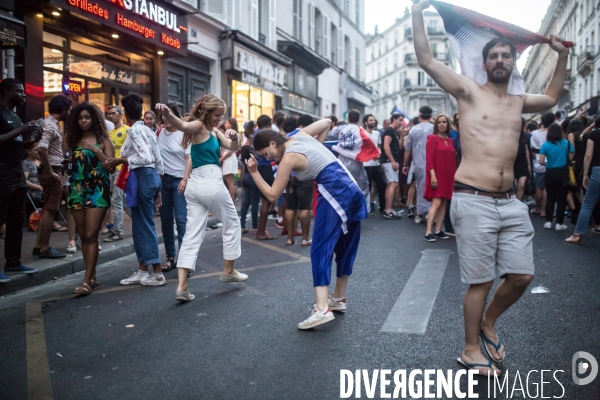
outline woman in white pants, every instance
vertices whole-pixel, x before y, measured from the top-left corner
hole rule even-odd
[[[241,233],[240,222],[234,204],[228,191],[223,182],[219,161],[221,146],[235,152],[238,147],[238,134],[230,129],[223,134],[217,128],[227,107],[221,99],[213,95],[205,95],[198,100],[191,112],[190,121],[185,122],[173,115],[165,104],[157,104],[156,109],[163,114],[173,126],[185,133],[182,144],[184,148],[191,144],[191,156],[187,167],[192,169],[185,192],[187,204],[187,219],[186,230],[180,250],[177,266],[179,283],[176,292],[176,299],[180,301],[191,301],[196,297],[189,293],[187,279],[189,270],[195,270],[198,252],[204,238],[209,211],[213,212],[223,224],[223,248],[224,266],[223,275],[219,278],[223,282],[241,282],[247,280],[247,275],[234,270],[234,262],[241,254]]]

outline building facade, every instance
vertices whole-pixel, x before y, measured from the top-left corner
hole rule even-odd
[[[457,110],[455,99],[440,88],[418,65],[413,44],[412,22],[410,12],[406,9],[403,17],[397,19],[395,24],[381,33],[377,32],[367,40],[366,49],[366,76],[367,84],[373,88],[372,106],[368,109],[377,119],[380,124],[391,115],[392,110],[396,107],[410,117],[417,116],[420,106],[428,105],[432,108],[435,114],[443,113],[451,115]],[[424,11],[424,18],[427,35],[435,58],[456,71],[456,64],[445,31],[442,20],[438,13],[430,11]]]
[[[570,52],[564,89],[558,105],[549,111],[561,110],[568,116],[582,114],[593,115],[599,113],[600,83],[600,40],[598,36],[600,32],[600,3],[594,0],[553,0],[550,5],[542,23],[539,33],[547,38],[551,33],[573,42],[575,47]],[[537,45],[532,48],[523,73],[527,93],[544,93],[553,73],[557,56],[547,45]],[[542,113],[527,115],[531,119],[537,119]]]

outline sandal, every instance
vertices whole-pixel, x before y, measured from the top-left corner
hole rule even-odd
[[[307,247],[305,246],[311,246],[312,244],[312,239],[307,239],[309,240],[302,240],[301,246]]]
[[[256,239],[259,240],[274,240],[278,238],[276,236],[269,233],[268,232],[266,236],[257,236]]]
[[[293,245],[295,244],[295,240],[291,239],[289,239],[286,241],[286,245]]]
[[[248,229],[244,228],[242,228],[241,231],[242,234],[244,234],[248,233]]]
[[[572,236],[566,239],[564,239],[564,242],[573,244],[580,245],[582,242],[582,236],[580,235],[572,235]]]
[[[167,259],[165,263],[162,267],[162,272],[168,272],[176,268],[176,265],[175,258],[171,256],[172,257],[167,257]]]
[[[55,232],[64,232],[68,231],[67,227],[61,226],[57,228],[53,228],[52,231]]]
[[[91,281],[91,287],[94,289],[99,286],[101,285],[97,282],[96,278],[93,278]]]
[[[92,293],[93,291],[92,287],[86,283],[85,282],[80,286],[75,288],[73,291],[74,294],[83,295],[88,295]]]

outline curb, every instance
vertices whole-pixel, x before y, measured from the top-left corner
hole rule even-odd
[[[28,267],[38,268],[38,272],[33,274],[22,274],[10,275],[12,281],[0,284],[0,296],[2,296],[51,281],[55,278],[59,278],[85,270],[85,266],[82,253],[79,249],[78,252],[71,257],[57,260],[47,260],[41,259],[38,261],[27,263]],[[106,248],[112,243],[101,243],[103,250],[99,252],[98,264],[102,264],[120,258],[127,256],[135,252],[132,238],[127,238],[113,248]],[[216,217],[209,218],[207,226],[212,226],[219,222]],[[162,233],[158,235],[158,241],[159,245],[164,242]]]

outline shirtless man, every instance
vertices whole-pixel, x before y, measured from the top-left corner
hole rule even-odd
[[[421,0],[412,6],[414,45],[419,65],[442,88],[457,99],[460,117],[462,161],[455,176],[456,185],[451,210],[451,214],[456,234],[461,270],[461,280],[469,285],[464,301],[464,312],[466,345],[458,361],[463,366],[474,369],[484,375],[493,371],[501,373],[481,352],[479,342],[480,335],[488,356],[497,363],[504,361],[505,352],[496,332],[495,325],[497,318],[520,298],[533,278],[534,271],[532,246],[533,230],[526,205],[515,199],[513,187],[513,164],[517,154],[521,125],[521,114],[538,112],[549,109],[556,105],[563,89],[568,52],[557,37],[551,36],[551,48],[558,53],[558,60],[551,80],[544,95],[511,95],[507,93],[509,80],[516,61],[516,50],[513,44],[505,40],[494,39],[484,47],[481,67],[487,74],[488,82],[481,86],[473,79],[456,73],[433,57],[424,29],[423,12],[430,4],[430,0]],[[503,279],[486,311],[485,304],[494,280],[498,275]]]

